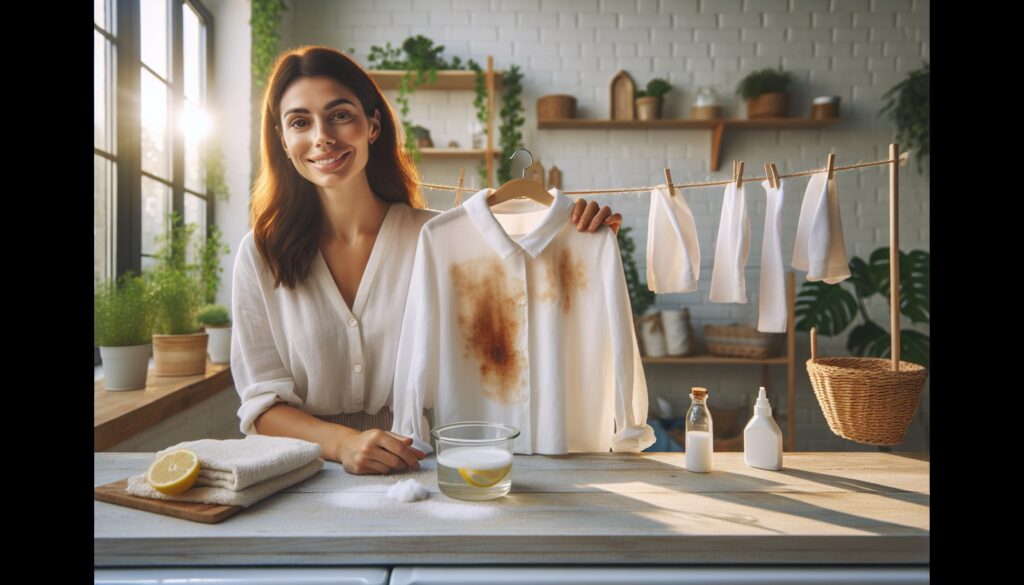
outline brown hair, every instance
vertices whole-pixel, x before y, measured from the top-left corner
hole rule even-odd
[[[320,76],[329,77],[346,86],[359,98],[366,116],[371,118],[375,109],[380,109],[381,130],[377,140],[369,146],[368,162],[365,169],[369,186],[378,197],[387,201],[404,203],[417,208],[425,207],[418,186],[418,173],[403,145],[405,137],[401,124],[376,83],[359,64],[340,51],[326,46],[304,46],[283,52],[275,63],[263,96],[260,145],[261,164],[252,191],[251,219],[255,245],[274,275],[275,287],[283,284],[291,289],[308,279],[318,247],[318,237],[324,213],[313,184],[300,175],[287,158],[277,134],[277,127],[280,122],[280,100],[291,83],[300,78]]]

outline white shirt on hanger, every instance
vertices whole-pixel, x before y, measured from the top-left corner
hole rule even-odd
[[[241,241],[233,268],[231,372],[242,403],[238,411],[241,431],[248,436],[258,434],[252,422],[275,403],[284,402],[317,416],[365,411],[373,415],[390,403],[398,339],[420,227],[438,212],[412,208],[403,203],[392,203],[379,230],[350,311],[340,292],[319,249],[313,261],[310,277],[294,289],[274,286],[274,278],[256,248],[252,230]]]
[[[499,422],[517,427],[521,431],[513,446],[515,453],[561,454],[572,452],[640,451],[654,443],[653,430],[647,424],[647,389],[634,331],[630,304],[615,234],[609,228],[582,234],[568,220],[574,204],[555,187],[550,208],[514,200],[489,208],[486,198],[493,190],[482,189],[462,205],[426,223],[420,235],[410,286],[416,293],[408,296],[395,374],[395,433],[430,441],[422,412],[433,407],[435,425],[472,420]],[[528,221],[500,211],[536,211]]]

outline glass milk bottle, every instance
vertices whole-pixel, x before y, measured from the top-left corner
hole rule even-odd
[[[686,414],[685,431],[685,468],[691,472],[706,473],[711,472],[713,449],[713,431],[711,415],[706,405],[707,389],[700,387],[692,387],[690,395],[692,402],[690,407]]]

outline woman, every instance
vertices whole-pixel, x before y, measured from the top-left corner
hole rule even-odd
[[[242,433],[295,437],[319,443],[325,459],[341,462],[348,473],[361,474],[417,469],[424,453],[412,446],[412,439],[391,433],[391,388],[400,328],[407,295],[416,243],[421,226],[438,212],[427,210],[419,193],[417,172],[403,150],[393,112],[375,84],[357,63],[333,48],[315,46],[289,50],[278,59],[264,93],[261,128],[261,167],[252,193],[252,230],[243,238],[234,264],[232,294],[234,326],[230,367],[242,402],[239,412]],[[622,216],[579,198],[572,217],[578,230],[595,231],[604,224],[617,231]]]

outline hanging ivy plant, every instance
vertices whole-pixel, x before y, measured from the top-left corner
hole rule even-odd
[[[522,147],[522,135],[519,130],[525,121],[522,115],[524,111],[520,97],[522,93],[522,82],[523,76],[518,65],[512,64],[503,79],[504,90],[500,112],[501,122],[499,140],[501,151],[500,160],[497,170],[497,183],[502,184],[512,179],[511,168],[512,162],[510,158],[515,151]]]
[[[263,87],[271,72],[272,67],[278,55],[278,45],[279,35],[277,31],[281,12],[288,9],[282,0],[252,0],[251,16],[250,23],[252,34],[252,41],[251,58],[253,81],[253,87],[258,89]]]
[[[897,129],[897,141],[903,150],[911,150],[917,159],[919,172],[923,172],[923,159],[929,156],[930,148],[930,69],[927,61],[924,66],[909,73],[907,78],[882,95],[887,104],[879,111],[878,116],[887,113]]]

